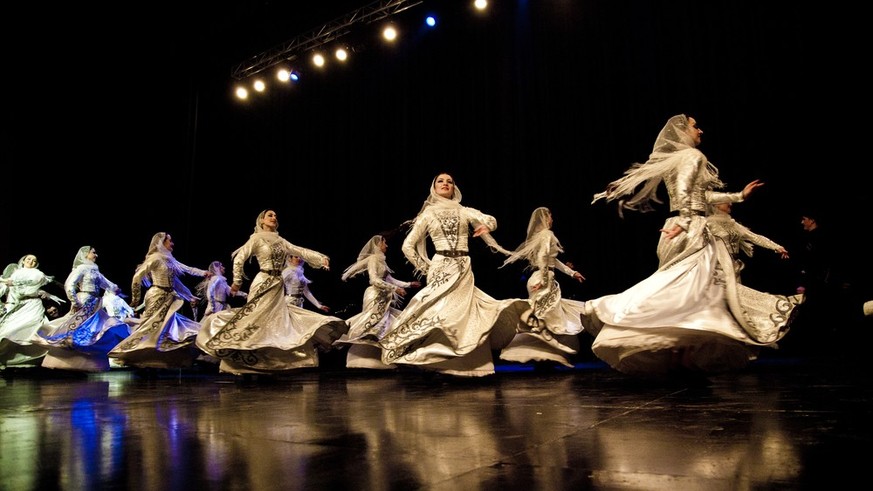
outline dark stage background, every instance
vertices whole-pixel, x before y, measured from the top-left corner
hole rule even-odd
[[[315,296],[334,309],[356,308],[367,282],[363,277],[343,284],[338,277],[372,234],[396,227],[416,214],[436,172],[451,171],[464,195],[463,203],[496,216],[499,226],[494,236],[509,249],[521,242],[532,209],[548,205],[555,214],[554,230],[567,251],[561,256],[588,277],[584,285],[560,278],[566,296],[583,299],[623,290],[656,268],[655,245],[668,205],[649,215],[630,214],[620,220],[614,205],[589,201],[633,162],[646,160],[657,133],[670,116],[683,112],[695,117],[704,132],[701,149],[718,167],[730,190],[739,190],[754,178],[767,182],[748,202],[734,207],[735,218],[790,249],[801,234],[800,215],[808,206],[822,210],[825,224],[840,233],[857,272],[869,270],[869,247],[859,236],[867,228],[865,162],[852,156],[863,130],[846,115],[860,116],[867,99],[858,63],[842,61],[860,51],[862,15],[837,2],[543,0],[537,1],[493,1],[486,15],[475,15],[468,0],[426,1],[391,18],[401,27],[401,41],[389,48],[377,41],[377,26],[358,26],[345,38],[356,50],[347,64],[320,73],[304,68],[302,83],[241,104],[232,99],[231,71],[238,63],[367,4],[363,2],[236,2],[225,12],[215,3],[133,2],[121,10],[24,7],[26,14],[7,18],[3,44],[7,93],[2,145],[4,204],[0,257],[8,263],[34,252],[46,273],[65,278],[80,245],[96,246],[102,272],[129,292],[131,276],[156,231],[172,233],[180,262],[202,268],[217,258],[230,267],[230,253],[248,238],[259,210],[278,210],[281,234],[293,243],[331,255],[331,272],[307,269]],[[479,287],[496,297],[525,297],[521,266],[497,269],[502,260],[475,240],[472,252]],[[772,292],[792,293],[794,264],[760,248],[744,274],[746,284]],[[401,235],[390,242],[389,261],[399,279],[412,279],[412,270],[400,253]],[[436,12],[441,22],[432,31],[419,26],[425,13]]]

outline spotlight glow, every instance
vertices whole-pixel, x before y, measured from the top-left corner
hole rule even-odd
[[[397,39],[398,34],[396,30],[393,26],[389,26],[384,29],[382,34],[384,39],[388,41],[393,41]]]
[[[348,52],[343,48],[338,48],[335,52],[335,57],[340,61],[346,61],[348,57]]]
[[[253,84],[253,88],[258,92],[264,92],[266,86],[262,79],[256,79]]]
[[[488,5],[488,4],[487,0],[475,0],[474,5],[476,9],[480,10],[480,11],[485,9]]]
[[[323,67],[325,64],[325,60],[324,56],[319,53],[317,53],[313,55],[312,60],[315,65],[319,67]]]
[[[245,88],[240,86],[236,88],[235,93],[236,97],[241,100],[246,100],[248,97],[248,90]]]
[[[426,24],[430,27],[434,27],[436,24],[436,19],[432,16],[427,16],[426,21],[425,19]]]

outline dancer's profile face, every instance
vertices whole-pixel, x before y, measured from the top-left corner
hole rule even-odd
[[[688,117],[688,121],[687,125],[686,132],[690,137],[696,146],[700,145],[703,132],[699,127],[698,129],[696,120],[692,117]]]

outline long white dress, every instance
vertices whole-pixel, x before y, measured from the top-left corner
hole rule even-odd
[[[761,347],[772,347],[786,333],[793,309],[803,298],[779,296],[752,297],[752,289],[725,287],[736,280],[731,254],[725,247],[721,247],[705,217],[709,204],[719,202],[738,202],[743,200],[742,193],[717,192],[723,185],[718,176],[718,171],[698,149],[687,132],[689,117],[678,115],[671,118],[659,134],[648,163],[634,166],[595,198],[616,199],[633,192],[644,181],[646,186],[623,204],[624,208],[645,210],[654,198],[657,187],[662,181],[666,186],[670,201],[670,208],[675,214],[666,220],[663,229],[669,230],[678,225],[683,231],[673,239],[661,233],[657,250],[660,265],[656,272],[623,292],[587,301],[583,321],[587,330],[598,333],[592,345],[594,354],[617,370],[635,376],[657,378],[678,374],[711,375],[742,368],[757,357]]]
[[[369,284],[364,293],[362,303],[362,311],[348,319],[349,331],[334,343],[338,346],[347,345],[346,368],[389,369],[396,369],[396,365],[383,363],[379,342],[391,328],[401,311],[395,306],[400,305],[401,300],[395,292],[397,287],[410,288],[412,283],[394,278],[387,264],[385,256],[381,251],[376,251],[368,255],[366,268]]]
[[[407,304],[386,334],[379,340],[384,364],[413,365],[423,369],[459,376],[474,377],[491,375],[495,373],[492,351],[504,349],[515,335],[520,314],[527,308],[527,302],[520,299],[497,300],[476,287],[467,245],[471,227],[482,224],[492,231],[497,227],[496,219],[473,208],[460,206],[459,202],[442,198],[436,200],[436,204],[424,207],[415,220],[402,245],[404,255],[416,269],[427,273],[427,283]],[[431,258],[422,253],[424,240],[429,236],[436,250]]]
[[[103,306],[103,290],[116,292],[119,288],[103,276],[96,264],[89,261],[75,267],[65,281],[65,291],[71,303],[71,309],[67,314],[43,325],[39,330],[38,343],[46,347],[48,352],[42,363],[42,367],[90,372],[99,372],[109,370],[108,352],[132,333],[129,326],[116,317],[111,316]]]
[[[19,267],[9,276],[13,283],[8,289],[5,311],[0,319],[0,370],[9,366],[26,367],[38,367],[48,350],[35,342],[39,328],[48,321],[45,311],[40,289],[52,280],[37,268]]]
[[[244,264],[251,256],[256,259],[260,269],[251,284],[245,306],[214,313],[202,319],[202,327],[196,339],[197,346],[206,353],[220,360],[219,370],[228,374],[269,374],[299,368],[319,366],[318,348],[331,349],[333,341],[346,331],[347,325],[343,319],[318,313],[286,303],[284,286],[281,273],[289,256],[297,256],[313,267],[321,269],[325,255],[290,243],[274,232],[255,232],[233,256],[233,276],[235,284],[241,284],[244,277]]]
[[[532,361],[551,361],[573,368],[570,357],[578,352],[579,346],[578,335],[584,331],[581,319],[585,306],[583,301],[562,298],[560,285],[555,278],[555,270],[572,277],[577,273],[557,258],[561,248],[555,234],[549,229],[542,229],[531,238],[533,252],[530,264],[533,270],[527,282],[528,299],[530,312],[522,316],[519,332],[508,346],[501,351],[500,356],[501,360],[525,363]],[[532,288],[541,285],[536,291]]]
[[[202,277],[208,274],[206,270],[191,267],[178,262],[168,252],[150,254],[134,275],[132,282],[132,304],[137,305],[141,297],[143,282],[150,283],[144,299],[144,309],[133,329],[132,333],[109,352],[108,356],[124,366],[146,368],[184,368],[192,366],[194,361],[200,353],[194,344],[196,336],[200,328],[200,323],[186,317],[179,312],[183,305],[194,298],[181,283],[180,278],[184,274]]]

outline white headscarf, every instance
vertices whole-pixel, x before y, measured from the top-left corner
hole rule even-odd
[[[211,282],[215,278],[225,278],[221,273],[222,262],[217,260],[209,264],[208,270],[213,276],[205,278],[198,283],[195,288],[195,292],[202,298],[206,298],[208,292],[208,288]]]
[[[175,272],[173,276],[175,279],[173,287],[177,294],[188,302],[197,298],[190,291],[180,280],[180,276],[185,273],[181,265],[174,257],[171,252],[163,245],[168,235],[165,231],[154,234],[151,240],[148,251],[143,262],[138,265],[134,275],[136,277],[144,270],[148,270],[152,262],[157,261],[162,261],[166,264],[168,268]],[[149,273],[142,276],[142,284],[146,287],[150,287],[152,283]]]
[[[532,213],[529,222],[527,230],[526,240],[515,249],[504,262],[501,267],[522,259],[528,261],[526,268],[532,268],[538,252],[543,241],[551,241],[551,237],[554,235],[550,228],[549,221],[551,214],[550,210],[546,207],[538,207]],[[559,252],[564,252],[558,242],[557,247]]]
[[[394,273],[391,269],[387,267],[386,258],[380,247],[385,240],[382,235],[374,235],[364,246],[357,257],[357,261],[345,269],[342,276],[342,280],[346,281],[350,278],[367,270],[371,256],[376,256],[381,262],[386,263],[385,267],[389,273]]]
[[[11,277],[12,273],[13,273],[21,266],[17,263],[10,263],[5,267],[3,271],[2,276],[3,279],[7,279]]]
[[[278,217],[277,220],[276,230],[272,231],[266,230],[263,226],[263,219],[268,211],[276,211],[270,207],[261,211],[256,218],[256,220],[253,232],[250,236],[250,240],[259,237],[264,237],[274,239],[278,237]],[[231,252],[231,257],[233,261],[239,253],[245,246],[245,245]],[[242,278],[249,279],[247,275],[243,272]],[[249,261],[251,262],[254,258],[250,256]]]
[[[435,188],[437,178],[441,175],[451,175],[443,172],[433,178],[429,191],[429,196],[424,202],[420,210],[414,219],[404,223],[403,225],[412,224],[421,217],[424,212],[431,208],[461,208],[462,193],[456,183],[453,187],[453,194],[451,198],[445,198],[436,193]],[[427,261],[428,256],[426,245],[426,237],[423,235],[415,245],[416,250],[418,255]]]
[[[668,174],[679,165],[689,152],[700,153],[691,137],[687,132],[689,120],[685,113],[671,117],[659,133],[648,160],[644,163],[635,163],[625,172],[623,177],[610,183],[605,191],[594,195],[592,203],[604,198],[609,201],[632,194],[641,183],[645,185],[629,199],[619,201],[619,214],[622,215],[622,209],[629,209],[646,213],[653,210],[650,202],[662,203],[656,193],[659,185]],[[719,180],[717,168],[707,161],[707,170],[712,174],[711,185],[716,189],[724,186]]]
[[[78,251],[74,259],[72,269],[75,270],[79,265],[84,264],[88,264],[92,265],[96,264],[91,260],[87,258],[93,247],[87,245],[81,247]]]
[[[24,266],[24,262],[27,257],[32,256],[34,257],[34,264],[33,268],[38,268],[39,264],[38,258],[34,255],[30,254],[28,254],[21,257],[18,262],[18,266],[21,268],[25,267]]]

